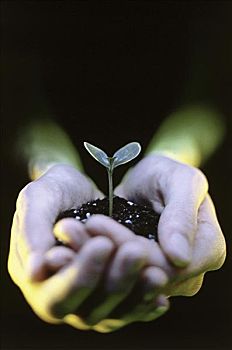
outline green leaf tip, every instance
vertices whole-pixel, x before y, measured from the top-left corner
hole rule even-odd
[[[109,160],[107,155],[104,151],[97,147],[87,142],[84,142],[84,145],[86,149],[92,156],[95,159],[99,162],[104,166],[107,168],[109,168],[110,165]]]
[[[132,142],[124,146],[114,153],[113,157],[115,158],[114,165],[114,167],[116,167],[122,164],[124,164],[132,160],[138,156],[141,151],[141,145],[137,142]]]

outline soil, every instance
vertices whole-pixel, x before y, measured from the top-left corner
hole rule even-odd
[[[140,235],[154,241],[158,241],[157,228],[160,215],[156,213],[150,205],[141,205],[117,196],[114,196],[113,203],[113,213],[112,218],[114,219],[131,230],[137,235]],[[84,223],[86,222],[91,215],[96,214],[103,214],[108,216],[109,206],[109,201],[107,197],[86,203],[79,208],[69,210],[62,213],[58,217],[57,221],[63,218],[72,217]]]

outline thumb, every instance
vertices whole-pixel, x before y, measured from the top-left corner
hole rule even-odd
[[[38,184],[32,183],[28,185],[21,191],[17,201],[17,205],[15,218],[12,228],[12,237],[14,237],[14,242],[16,246],[19,260],[26,275],[29,279],[37,281],[46,278],[47,272],[45,261],[45,254],[51,247],[55,245],[56,240],[53,234],[53,225],[58,213],[53,199],[51,198],[52,194],[42,186],[38,186]]]
[[[160,244],[166,254],[173,264],[179,267],[185,267],[190,263],[192,256],[192,250],[196,232],[197,230],[197,224],[198,210],[206,195],[208,187],[206,182],[202,176],[195,176],[199,174],[197,171],[193,177],[191,173],[188,177],[184,172],[180,173],[176,176],[166,192],[166,204],[159,221],[158,228],[158,233]]]
[[[171,203],[166,206],[162,213],[158,226],[158,232],[159,242],[161,246],[165,253],[174,265],[178,267],[185,267],[190,263],[192,255],[192,246],[194,238],[196,231],[196,211],[194,208],[190,208],[186,209],[181,206],[177,206],[175,203]]]

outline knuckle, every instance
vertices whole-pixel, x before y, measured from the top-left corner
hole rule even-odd
[[[146,252],[140,244],[136,242],[128,242],[126,243],[125,243],[122,249],[122,257],[124,261],[128,264],[131,264],[137,261],[145,260],[147,255]]]
[[[168,278],[165,272],[161,269],[157,267],[149,267],[147,268],[146,268],[143,274],[143,275],[145,282],[150,289],[152,289],[155,287],[163,287],[167,284],[168,280]]]
[[[21,206],[22,205],[29,199],[34,191],[34,182],[31,182],[27,184],[19,193],[17,200],[17,205]]]
[[[193,180],[194,184],[195,183],[207,192],[208,190],[209,184],[208,186],[208,181],[205,175],[199,168],[193,167],[188,167],[188,171],[189,175]]]
[[[205,175],[200,169],[196,168],[194,168],[194,173],[195,171],[194,177],[196,178],[196,182],[199,184],[208,191],[208,186],[209,188],[208,181]]]
[[[165,231],[169,234],[167,235],[171,235],[174,233],[178,233],[181,235],[186,236],[190,236],[194,229],[194,225],[192,221],[192,217],[190,218],[185,220],[184,221],[182,217],[182,222],[180,222],[176,220],[170,220],[170,222],[167,222],[165,227]]]
[[[38,200],[38,198],[42,197],[44,190],[43,186],[41,186],[38,182],[34,181],[30,182],[19,192],[19,194],[16,203],[16,210],[20,212],[23,208],[23,210],[28,208],[33,201]]]
[[[111,241],[108,237],[100,236],[98,237],[96,237],[92,239],[92,242],[95,242],[95,244],[99,244],[101,247],[101,245],[105,245],[105,244],[107,245],[111,243]]]
[[[98,255],[104,253],[102,252],[107,252],[112,250],[114,245],[113,246],[113,242],[108,238],[103,236],[99,237],[92,238],[89,245],[93,252],[94,252]]]
[[[183,164],[182,163],[179,169],[178,169],[182,174],[192,180],[191,181],[191,182],[196,183],[204,189],[208,190],[208,181],[205,175],[200,169],[189,165]]]
[[[83,248],[82,252],[82,256],[86,255],[85,256],[85,260],[89,263],[89,267],[90,267],[96,271],[100,271],[108,260],[110,256],[113,251],[114,247],[113,243],[108,238],[102,237],[96,237],[98,238],[91,239],[87,246]]]

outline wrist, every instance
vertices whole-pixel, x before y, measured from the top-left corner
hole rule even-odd
[[[54,167],[59,167],[63,168],[64,167],[69,167],[79,171],[80,169],[78,162],[69,161],[66,157],[62,157],[60,154],[59,158],[55,159],[55,158],[51,159],[41,156],[42,157],[39,156],[35,158],[30,160],[28,164],[28,168],[29,176],[31,180],[35,180],[37,179],[46,173],[51,169]]]
[[[187,144],[182,147],[179,147],[181,146],[171,148],[167,147],[156,147],[151,150],[150,150],[145,154],[148,156],[164,156],[170,159],[183,163],[196,167],[199,167],[201,163],[202,159],[201,158],[200,153],[197,149],[197,147],[192,147],[189,142],[188,146]]]
[[[193,166],[198,167],[209,158],[216,148],[222,142],[225,130],[225,126],[220,114],[212,108],[208,106],[195,105],[191,106],[184,106],[169,116],[160,127],[151,141],[148,147],[146,154],[156,152],[167,156],[173,159]]]

